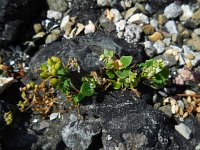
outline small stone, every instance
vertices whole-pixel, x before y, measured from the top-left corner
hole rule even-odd
[[[130,8],[132,4],[132,0],[125,0],[125,4],[124,2],[126,8]]]
[[[184,31],[185,29],[183,25],[179,23],[177,26],[178,32],[180,33]]]
[[[130,24],[125,27],[125,31],[124,35],[125,39],[128,43],[138,42],[140,40],[141,36],[141,34],[142,30],[140,26],[134,24]]]
[[[165,44],[160,40],[156,41],[153,45],[157,51],[157,54],[160,54],[164,52],[165,48]]]
[[[121,39],[122,38],[124,33],[122,32],[118,32],[117,35],[117,37]]]
[[[65,31],[65,36],[69,36],[69,34],[70,34],[72,29],[73,23],[69,22],[65,25],[66,30]]]
[[[189,53],[186,55],[186,59],[187,58],[191,60],[192,60],[196,57],[191,53]]]
[[[84,33],[86,34],[93,33],[95,32],[95,26],[92,22],[92,21],[89,20],[88,26],[87,24],[85,27]]]
[[[184,85],[184,81],[182,77],[180,75],[176,77],[175,78],[175,84],[180,85]]]
[[[72,30],[69,35],[68,37],[69,39],[73,38],[75,34],[76,28],[72,29]]]
[[[185,94],[190,95],[196,95],[196,92],[195,92],[191,90],[187,90],[186,89]]]
[[[183,51],[182,48],[178,47],[179,46],[170,45],[170,49],[171,48],[178,51],[178,52],[182,52]]]
[[[169,5],[165,8],[164,13],[164,15],[169,19],[173,19],[181,15],[182,14],[182,10],[181,6],[177,5],[179,4],[173,3]]]
[[[153,26],[151,25],[146,25],[142,28],[143,30],[143,31],[146,35],[150,35],[154,33],[155,31]]]
[[[154,19],[152,19],[151,18],[150,23],[156,30],[158,30],[158,21]]]
[[[177,102],[179,106],[183,111],[185,107],[183,101],[182,100],[178,100]]]
[[[192,67],[192,65],[191,60],[186,58],[185,60],[186,66],[187,68],[191,69]]]
[[[74,25],[76,22],[77,16],[73,16],[75,17],[70,17],[70,23],[71,21]]]
[[[139,10],[138,9],[137,7],[131,7],[133,8],[129,8],[126,12],[124,19],[127,20],[135,13]]]
[[[170,107],[170,105],[166,105],[159,108],[159,110],[160,110],[166,114],[167,116],[172,117],[171,105]]]
[[[45,36],[47,34],[44,32],[41,32],[37,33],[37,34],[33,36],[33,39],[41,38]]]
[[[176,114],[177,112],[177,105],[173,105],[172,104],[171,109],[172,114]]]
[[[152,43],[149,41],[145,41],[144,43],[145,49],[150,48],[152,48]]]
[[[67,16],[63,17],[62,21],[61,22],[60,27],[61,31],[65,31],[66,29],[66,25],[68,24],[70,17],[68,14]]]
[[[187,20],[192,17],[193,13],[192,10],[191,10],[189,5],[184,5],[186,4],[182,5],[181,7],[183,11],[183,13],[181,17],[180,15],[180,20],[183,21]]]
[[[155,109],[159,109],[161,105],[161,103],[155,103],[154,106]]]
[[[67,10],[68,6],[68,2],[64,0],[47,0],[47,1],[49,8],[50,9],[55,11],[64,12]]]
[[[170,20],[172,21],[168,21],[165,25],[165,26],[167,30],[170,34],[177,34],[178,32],[176,28],[176,25],[174,20]]]
[[[184,82],[187,81],[194,80],[194,77],[192,73],[189,69],[185,68],[181,68],[183,69],[178,69],[177,71],[180,76],[183,80]]]
[[[169,49],[165,51],[165,54],[170,55],[172,55],[174,51],[173,49]]]
[[[57,118],[59,114],[60,113],[52,113],[50,116],[50,120],[53,120]]]
[[[13,83],[15,82],[14,78],[12,77],[1,77],[0,75],[0,94]]]
[[[193,38],[188,41],[187,40],[187,44],[193,47],[196,51],[200,51],[200,38],[199,37],[195,37]]]
[[[57,40],[60,36],[61,35],[57,34],[52,33],[48,35],[45,41],[46,44],[49,44]]]
[[[124,20],[120,20],[120,21],[115,23],[117,33],[118,32],[119,32],[125,29],[126,21]]]
[[[138,3],[136,3],[134,7],[138,8],[140,11],[140,12],[145,13],[145,9],[143,5]]]
[[[111,9],[110,12],[113,16],[113,20],[111,21],[116,22],[118,22],[121,18],[122,20],[122,17],[119,11],[120,10],[115,9]]]
[[[58,20],[61,19],[62,15],[62,13],[57,11],[52,10],[48,10],[47,13],[47,18],[52,19]]]
[[[97,0],[97,5],[101,7],[110,6],[111,6],[111,0]]]
[[[34,29],[35,33],[38,33],[42,31],[42,25],[39,23],[35,24],[34,25]]]
[[[75,35],[77,36],[78,35],[84,30],[85,26],[83,24],[79,23],[78,22],[77,27],[78,28]]]
[[[101,23],[101,25],[104,30],[105,31],[109,33],[111,33],[111,32],[116,30],[116,27],[114,23],[109,21],[110,22],[107,22]]]
[[[160,14],[158,17],[158,22],[161,26],[162,25],[166,23],[167,19],[164,15]]]
[[[178,41],[179,38],[180,40],[180,36],[177,34],[173,34],[172,37],[172,41],[175,43],[179,42]]]
[[[193,19],[200,19],[200,7],[192,16]]]
[[[185,29],[181,34],[182,37],[185,38],[189,38],[191,34],[190,34],[189,30]]]
[[[109,21],[112,21],[114,17],[114,15],[115,14],[111,13],[112,12],[108,9],[105,10],[106,17],[107,19],[108,17]]]
[[[192,132],[190,128],[183,123],[182,123],[178,125],[175,125],[175,129],[184,137],[187,139],[191,139],[190,138]]]
[[[200,53],[198,52],[196,52],[191,49],[192,48],[186,45],[183,45],[184,55],[185,57],[191,60],[192,66],[195,66],[199,64],[200,60]]]
[[[150,3],[146,3],[145,8],[146,11],[150,14],[154,13],[153,12],[151,5],[148,4]]]
[[[164,42],[166,46],[169,46],[171,43],[171,39],[170,38],[166,38],[162,41]]]
[[[153,35],[149,36],[148,37],[150,41],[154,42],[160,40],[164,39],[163,38],[162,34],[159,32],[155,32]]]
[[[149,22],[149,20],[147,16],[141,13],[138,13],[133,15],[128,19],[129,24],[130,23],[141,24],[141,23],[148,24]]]
[[[180,66],[186,65],[184,64],[186,63],[184,58],[183,55],[184,54],[179,53],[178,59],[179,63],[179,67]]]
[[[198,36],[200,36],[200,28],[198,28],[194,30],[194,33]]]

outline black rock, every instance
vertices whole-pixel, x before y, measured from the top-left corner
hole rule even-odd
[[[101,11],[99,7],[98,9],[97,2],[96,0],[73,0],[72,2],[72,6],[70,14],[70,16],[76,16],[78,17],[77,20],[79,23],[88,24],[89,19],[90,20],[94,23],[96,23],[97,22],[99,17],[101,13]]]
[[[12,43],[20,41],[23,37],[29,26],[34,18],[34,17],[38,16],[38,15],[42,8],[43,9],[45,8],[44,5],[44,0],[0,0],[0,45],[4,45],[3,46],[9,43]]]
[[[78,119],[76,115],[71,113],[70,117],[66,120],[66,125],[63,129],[62,136],[63,140],[67,147],[74,150],[85,149],[114,149],[118,148],[123,150],[128,149],[146,150],[147,149],[157,150],[164,149],[192,149],[191,144],[183,138],[178,136],[178,133],[171,127],[174,125],[164,114],[159,111],[154,109],[139,98],[135,96],[132,92],[128,91],[116,91],[116,92],[105,94],[105,93],[100,96],[94,97],[92,104],[89,104],[89,100],[85,100],[85,105],[83,101],[83,103],[80,107],[80,111],[84,116],[83,120]]]

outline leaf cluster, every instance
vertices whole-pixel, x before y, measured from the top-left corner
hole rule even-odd
[[[72,100],[74,104],[81,102],[85,98],[94,95],[96,89],[100,87],[105,90],[111,86],[116,90],[123,89],[130,89],[136,92],[135,88],[141,80],[141,79],[145,78],[151,82],[154,86],[158,87],[162,87],[166,83],[168,78],[169,72],[165,65],[164,61],[160,60],[148,60],[144,63],[140,64],[139,67],[140,71],[132,64],[133,58],[132,56],[123,56],[117,59],[113,51],[105,49],[103,53],[100,57],[100,61],[104,62],[103,71],[106,76],[99,75],[94,71],[87,75],[82,75],[80,72],[80,68],[76,59],[69,59],[68,64],[64,65],[59,57],[53,56],[49,58],[45,64],[41,64],[40,69],[40,77],[44,80],[40,85],[36,85],[31,82],[21,89],[22,93],[22,97],[24,101],[20,101],[18,105],[23,112],[28,105],[30,105],[34,111],[38,111],[44,114],[48,114],[56,101],[55,90],[58,90],[65,94],[68,100]],[[74,81],[74,76],[70,73],[75,72],[81,77],[76,79],[76,84]]]

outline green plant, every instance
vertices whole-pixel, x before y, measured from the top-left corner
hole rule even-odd
[[[132,89],[136,86],[137,86],[138,79],[138,75],[136,71],[132,69],[133,67],[132,65],[131,67],[132,59],[133,59],[132,56],[123,56],[119,59],[114,59],[114,52],[106,49],[104,49],[104,53],[100,56],[100,60],[102,60],[105,64],[106,75],[108,76],[110,80],[109,80],[112,84],[113,88],[117,90],[117,89],[126,88]]]
[[[100,59],[104,64],[103,70],[100,71],[105,73],[99,75],[94,71],[87,75],[82,75],[80,72],[80,68],[76,59],[70,59],[66,65],[63,64],[60,58],[53,56],[48,59],[46,64],[41,64],[40,69],[40,77],[44,80],[38,85],[36,85],[32,82],[31,82],[21,89],[23,101],[20,101],[18,105],[22,111],[30,107],[35,111],[37,111],[46,116],[53,108],[57,100],[56,94],[56,90],[60,91],[66,95],[68,102],[72,103],[72,107],[76,105],[80,102],[86,97],[94,95],[96,88],[100,88],[105,90],[112,85],[113,89],[117,90],[122,89],[132,89],[139,97],[139,94],[135,88],[142,79],[145,78],[150,81],[153,85],[159,88],[163,86],[166,82],[168,78],[169,72],[165,65],[164,61],[160,60],[147,60],[146,62],[139,65],[140,71],[137,70],[135,65],[132,65],[133,57],[131,56],[123,56],[117,59],[113,51],[105,49],[103,53],[100,57]],[[74,72],[76,75],[76,81],[74,81],[73,74]]]
[[[139,66],[142,71],[141,76],[143,78],[145,78],[149,80],[154,86],[158,88],[164,86],[162,85],[166,84],[167,80],[168,80],[169,72],[168,68],[166,66],[165,62],[161,59],[156,60],[150,59],[151,60],[146,60],[146,62],[145,63],[141,63]]]
[[[9,112],[4,113],[4,118],[6,125],[11,125],[13,122],[13,114],[10,110]]]

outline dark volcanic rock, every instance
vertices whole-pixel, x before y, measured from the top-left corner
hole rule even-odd
[[[0,0],[0,45],[4,45],[9,42],[10,43],[16,42],[20,40],[23,36],[25,32],[29,26],[34,17],[36,17],[41,9],[44,8],[44,0]]]
[[[138,63],[145,59],[145,54],[140,45],[135,45],[126,43],[124,40],[120,40],[101,32],[97,32],[95,33],[90,35],[68,40],[64,40],[60,42],[56,42],[49,45],[48,46],[41,49],[39,51],[32,59],[30,63],[30,71],[27,77],[23,79],[24,82],[28,82],[31,78],[35,78],[37,79],[38,72],[37,71],[39,67],[42,63],[46,63],[47,59],[51,56],[56,56],[60,57],[65,65],[69,58],[77,58],[81,68],[85,71],[89,73],[94,70],[98,70],[100,66],[99,57],[103,52],[103,49],[107,48],[108,49],[113,50],[115,51],[117,55],[132,55],[134,59],[133,58],[133,63]]]
[[[99,19],[99,18],[101,11],[99,7],[98,9],[97,2],[96,0],[73,0],[72,2],[72,6],[70,14],[70,16],[77,16],[77,21],[84,24],[88,24],[89,19],[90,20],[94,23],[96,23]]]
[[[87,149],[98,149],[102,148],[106,150],[118,149],[123,150],[130,150],[134,149],[141,150],[145,150],[178,149],[193,149],[185,139],[179,136],[177,132],[168,125],[174,125],[168,118],[159,111],[155,110],[150,106],[140,99],[133,95],[133,93],[128,91],[120,91],[102,95],[93,98],[93,102],[90,103],[89,100],[85,100],[85,104],[80,106],[80,111],[84,116],[84,118],[78,119],[75,114],[71,114],[68,120],[66,120],[66,125],[62,133],[63,140],[67,147],[74,149],[72,150]]]

